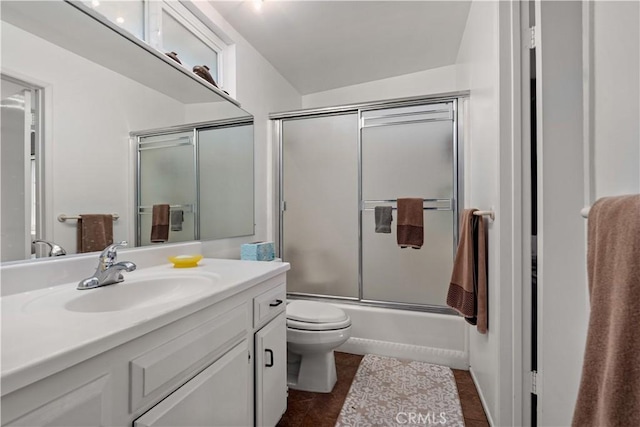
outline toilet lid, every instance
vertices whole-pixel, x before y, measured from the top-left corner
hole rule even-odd
[[[296,300],[289,303],[286,308],[287,318],[294,321],[310,323],[338,323],[349,319],[344,311],[330,304],[326,303],[302,300]]]

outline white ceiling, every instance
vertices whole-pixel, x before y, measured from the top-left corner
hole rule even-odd
[[[259,12],[255,11],[254,0],[225,1],[215,0],[210,2],[236,30],[246,38],[302,95],[454,64],[466,22],[471,1],[315,1],[307,0],[285,1],[265,0]]]

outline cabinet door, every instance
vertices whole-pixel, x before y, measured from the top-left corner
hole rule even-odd
[[[286,313],[284,311],[255,334],[256,382],[256,426],[276,426],[287,406],[287,389],[286,380],[287,376],[286,343]]]
[[[247,340],[243,341],[203,371],[143,415],[134,422],[134,427],[152,427],[165,426],[170,427],[193,426],[246,426],[251,424],[251,407],[252,403],[250,381],[251,367],[248,356],[249,352]]]

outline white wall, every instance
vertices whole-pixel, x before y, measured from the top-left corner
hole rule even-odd
[[[640,193],[640,18],[640,2],[607,1],[593,2],[593,101],[592,109],[594,166],[592,179],[594,184],[594,200],[601,197],[635,193]]]
[[[194,3],[200,11],[218,27],[235,43],[236,69],[236,98],[241,104],[242,108],[254,115],[255,153],[256,232],[254,236],[217,241],[203,242],[203,249],[206,255],[220,257],[239,257],[239,248],[242,243],[260,240],[274,240],[274,203],[273,188],[275,188],[274,173],[274,145],[268,117],[269,113],[286,110],[292,110],[301,108],[301,98],[299,93],[276,71],[274,67],[251,46],[208,2],[198,1]]]
[[[76,248],[76,221],[58,222],[55,218],[60,214],[75,215],[85,213],[118,213],[121,219],[114,222],[114,240],[127,240],[128,226],[133,220],[133,185],[130,181],[130,168],[133,163],[129,155],[129,131],[184,123],[184,106],[179,102],[9,24],[2,22],[2,71],[17,78],[45,87],[45,103],[47,110],[45,120],[45,189],[47,201],[46,239],[55,241],[72,254]]]
[[[499,298],[501,283],[499,270],[500,266],[499,251],[500,226],[505,214],[498,210],[500,200],[498,191],[499,169],[499,65],[498,42],[498,2],[474,1],[471,6],[466,26],[457,57],[459,86],[470,90],[468,132],[465,142],[465,207],[496,210],[496,220],[488,227],[489,255],[489,280],[488,285],[489,325],[487,335],[481,335],[472,327],[469,332],[470,367],[489,418],[495,426],[502,424],[499,418],[500,342],[500,312],[510,308],[501,306]]]
[[[306,95],[302,97],[302,108],[311,108],[340,105],[400,98],[451,92],[458,90],[458,86],[456,82],[456,64],[433,69],[345,87]]]

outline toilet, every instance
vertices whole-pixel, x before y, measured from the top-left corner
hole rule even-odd
[[[328,303],[303,300],[292,300],[287,305],[287,347],[288,351],[287,364],[287,383],[290,388],[300,390],[327,393],[331,392],[337,380],[334,353],[334,349],[346,342],[351,332],[351,321],[348,315],[342,310]]]

